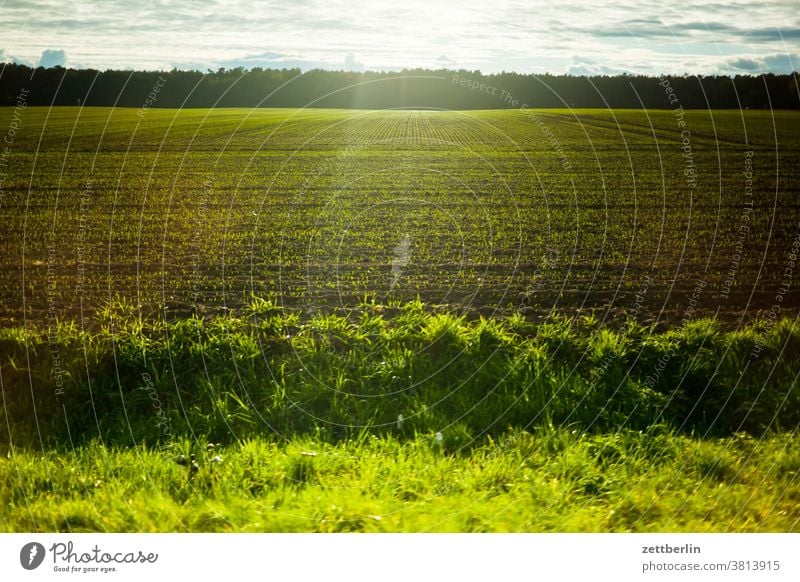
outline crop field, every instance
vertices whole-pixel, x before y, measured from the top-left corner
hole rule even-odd
[[[673,111],[488,111],[470,112],[310,110],[146,110],[64,107],[23,109],[5,161],[1,208],[5,227],[1,240],[0,318],[41,320],[46,313],[87,317],[109,299],[124,298],[148,311],[205,312],[244,305],[252,294],[278,296],[284,306],[309,309],[351,305],[367,296],[384,303],[413,300],[486,314],[518,308],[535,317],[558,311],[598,311],[611,317],[629,315],[644,321],[672,321],[700,313],[736,320],[768,313],[788,276],[783,275],[799,231],[800,116],[792,112]],[[786,314],[800,304],[792,284],[779,304]],[[14,109],[0,111],[0,127],[10,127]]]
[[[110,107],[0,108],[0,274],[0,531],[800,531],[800,291],[800,114],[784,111],[556,110],[111,109]]]

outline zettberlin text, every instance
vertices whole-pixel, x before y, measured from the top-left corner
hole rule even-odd
[[[648,553],[665,554],[687,554],[685,553],[697,554],[701,553],[701,548],[692,544],[685,544],[682,546],[673,546],[664,544],[666,545],[652,546],[642,546],[642,553],[644,554]]]

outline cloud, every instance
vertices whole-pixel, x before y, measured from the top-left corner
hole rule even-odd
[[[307,57],[302,55],[283,53],[270,51],[262,53],[218,61],[215,65],[230,69],[240,67],[247,69],[257,68],[292,69],[296,68],[305,71],[316,69],[332,69],[359,72],[366,70],[365,65],[356,59],[354,52],[347,53],[342,61],[325,61]],[[200,65],[194,63],[190,68],[215,68],[214,64]],[[178,66],[178,68],[187,68],[184,63],[184,67]]]
[[[24,65],[28,66],[32,66],[32,63],[26,59],[21,58],[16,56],[9,53],[4,49],[0,49],[0,63],[11,63]]]
[[[66,65],[67,61],[66,52],[63,50],[59,50],[45,49],[38,61],[38,66],[49,68],[60,66],[62,67]]]
[[[496,0],[490,6],[480,0],[463,0],[446,6],[429,0],[406,0],[401,4],[366,0],[256,0],[250,4],[223,0],[160,0],[145,3],[105,2],[74,0],[68,13],[59,0],[38,0],[33,8],[29,0],[5,0],[3,4],[3,31],[25,41],[19,47],[6,43],[1,59],[52,66],[77,63],[93,68],[183,68],[210,69],[243,67],[365,70],[395,70],[419,67],[460,67],[494,72],[505,71],[589,74],[684,72],[693,73],[757,70],[758,65],[777,73],[799,63],[780,56],[782,52],[796,53],[800,33],[797,0],[695,0],[687,4],[665,3],[661,0],[578,0],[571,2]],[[592,55],[592,59],[573,59],[570,55]],[[47,49],[54,43],[61,51]]]
[[[722,72],[734,74],[738,73],[753,74],[760,74],[764,72],[773,72],[777,74],[785,74],[790,73],[800,68],[800,54],[796,53],[794,54],[771,54],[758,57],[739,57],[727,60],[720,64],[719,69]]]
[[[618,25],[598,28],[592,31],[592,36],[603,38],[629,38],[633,37],[638,38],[651,38],[672,37],[676,36],[675,32],[671,30],[661,23],[643,23],[639,24],[630,22],[625,22]]]
[[[217,62],[218,65],[229,69],[233,68],[242,67],[246,69],[250,69],[258,67],[263,68],[284,69],[295,69],[308,70],[322,67],[323,63],[317,60],[308,58],[302,55],[283,53],[270,51],[262,53],[247,55],[243,57],[222,60]]]
[[[768,28],[748,30],[744,33],[748,39],[752,40],[753,39],[763,41],[777,41],[796,40],[800,39],[800,28],[796,27],[779,28]]]
[[[757,73],[762,68],[763,64],[762,62],[754,58],[740,57],[727,62],[728,67],[732,69]]]
[[[348,53],[344,60],[344,70],[351,71],[363,71],[365,67],[364,67],[363,63],[358,62],[355,57],[354,53]]]
[[[772,71],[778,73],[790,73],[800,69],[800,53],[795,53],[793,54],[780,54],[768,55],[763,58],[765,66],[765,70]]]
[[[591,31],[591,35],[600,38],[640,38],[644,40],[652,38],[698,39],[708,35],[708,40],[719,42],[737,42],[746,41],[775,42],[800,39],[800,28],[796,27],[777,28],[773,27],[747,28],[727,23],[716,21],[701,22],[697,21],[672,23],[664,22],[660,19],[635,19],[596,28]],[[582,27],[570,26],[570,30],[574,32],[586,29]]]
[[[586,76],[609,75],[615,75],[630,71],[626,69],[616,67],[612,67],[597,63],[595,60],[587,57],[573,56],[570,64],[567,68],[567,74],[575,76]]]

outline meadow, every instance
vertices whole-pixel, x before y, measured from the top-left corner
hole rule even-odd
[[[3,425],[0,443],[0,530],[25,531],[797,531],[800,524],[800,386],[800,331],[796,260],[800,252],[800,115],[781,111],[558,110],[439,111],[44,108],[0,109],[0,130],[10,127],[0,169],[0,270],[0,371]]]
[[[596,310],[618,316],[628,312],[658,320],[681,320],[699,283],[706,284],[692,306],[706,314],[739,317],[769,310],[781,285],[800,219],[797,204],[800,121],[796,113],[776,111],[685,111],[680,118],[671,111],[583,110],[434,112],[334,110],[150,110],[60,107],[24,109],[6,160],[1,211],[8,227],[1,238],[0,318],[42,318],[52,305],[58,314],[73,317],[119,297],[147,307],[165,307],[187,313],[244,305],[251,295],[279,294],[283,305],[311,310],[332,305],[350,306],[368,295],[382,302],[416,300],[484,313],[523,307],[533,318],[555,311]],[[405,239],[411,256],[404,267],[395,254]],[[9,126],[13,108],[0,112],[0,128]],[[403,271],[394,285],[393,262]],[[798,306],[794,292],[786,300]]]

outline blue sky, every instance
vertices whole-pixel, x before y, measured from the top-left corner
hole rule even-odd
[[[410,67],[479,69],[485,72],[560,73],[585,74],[605,73],[688,74],[784,72],[800,68],[800,4],[799,0],[666,2],[658,1],[573,2],[504,0],[456,1],[421,0],[379,1],[255,0],[251,2],[224,0],[108,0],[102,1],[0,0],[0,61],[80,67],[135,69],[210,68],[242,66],[393,70]]]

